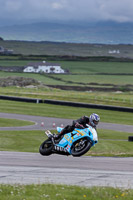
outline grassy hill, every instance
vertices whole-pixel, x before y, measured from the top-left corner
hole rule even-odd
[[[133,60],[133,45],[127,44],[110,45],[104,44],[95,44],[75,43],[55,42],[43,42],[25,41],[5,40],[0,40],[0,46],[2,46],[5,48],[14,50],[14,54],[33,55],[48,55],[67,56],[78,56],[85,57],[96,56],[94,57],[101,56],[105,56],[121,58],[123,57],[126,58],[132,58]],[[114,49],[115,51],[119,50],[119,53],[114,52],[113,54]],[[113,52],[112,53],[108,53],[111,52]]]
[[[14,95],[45,98],[59,99],[63,100],[98,103],[115,105],[130,106],[132,107],[133,97],[132,98],[133,84],[133,60],[127,57],[132,54],[133,50],[132,51],[133,45],[119,45],[121,53],[123,48],[123,54],[115,55],[116,57],[108,56],[103,56],[106,51],[112,47],[116,49],[119,46],[105,45],[73,44],[62,43],[34,42],[12,41],[0,41],[0,45],[5,45],[4,48],[14,49],[14,53],[20,53],[22,54],[4,55],[0,55],[0,66],[7,67],[17,66],[18,68],[26,65],[30,62],[36,62],[45,60],[47,61],[59,63],[64,69],[68,69],[70,72],[70,74],[43,74],[4,72],[0,71],[0,77],[18,76],[21,77],[32,78],[38,81],[40,81],[44,84],[44,88],[40,89],[39,88],[33,89],[27,89],[21,88],[17,89],[13,88],[0,88],[1,94]],[[99,47],[101,50],[101,56],[97,56],[97,52],[99,51]],[[89,51],[94,55],[86,57]],[[119,58],[117,57],[122,55],[125,55],[126,57]],[[125,93],[119,94],[113,92],[123,92]],[[72,56],[75,51],[76,56]]]

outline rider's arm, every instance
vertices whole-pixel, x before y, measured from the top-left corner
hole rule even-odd
[[[77,128],[84,128],[86,124],[86,117],[84,115],[83,117],[73,121],[73,126]]]
[[[83,122],[82,123],[82,118],[79,119],[75,120],[74,120],[72,124],[74,126],[77,124],[82,124]]]

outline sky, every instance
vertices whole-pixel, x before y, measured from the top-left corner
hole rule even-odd
[[[0,0],[0,26],[14,24],[22,24],[32,22],[37,22],[50,21],[52,22],[59,21],[65,22],[70,21],[68,22],[85,21],[90,22],[105,21],[109,20],[117,22],[133,22],[133,0]]]

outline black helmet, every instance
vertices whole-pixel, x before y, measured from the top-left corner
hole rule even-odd
[[[98,114],[94,113],[90,115],[89,120],[91,125],[94,126],[98,125],[98,124],[100,120],[100,118]]]

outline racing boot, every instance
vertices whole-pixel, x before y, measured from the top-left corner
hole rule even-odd
[[[57,134],[53,134],[54,139],[58,140],[59,138],[60,140],[62,136],[66,133],[64,129],[59,133]]]

